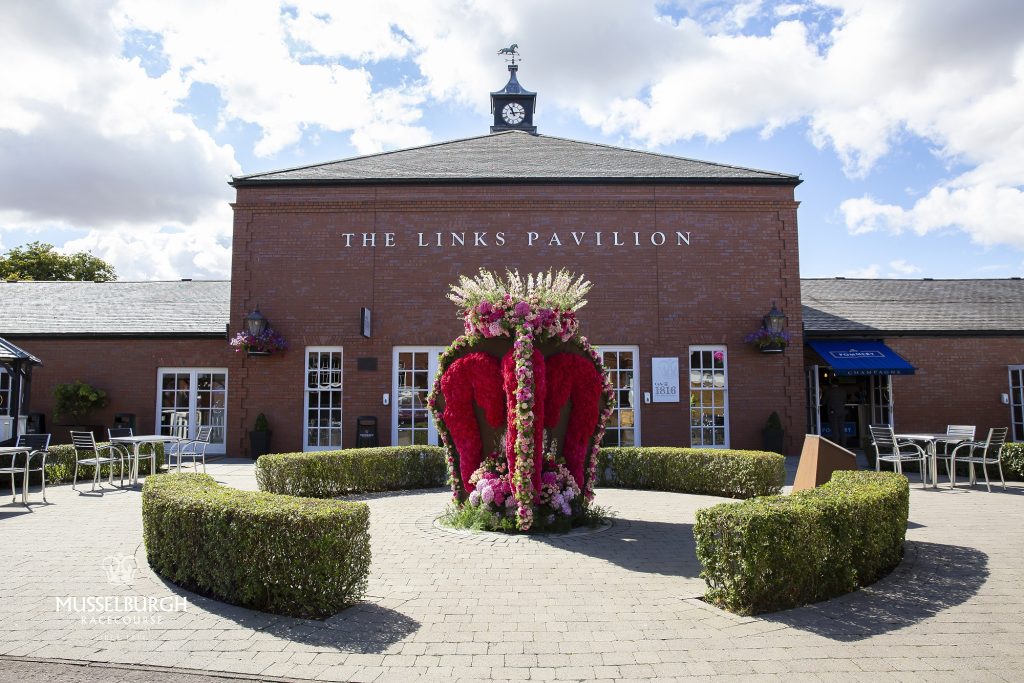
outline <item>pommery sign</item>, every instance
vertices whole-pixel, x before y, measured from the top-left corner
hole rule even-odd
[[[424,248],[449,248],[469,247],[474,248],[503,247],[509,244],[520,244],[526,246],[570,247],[593,246],[599,247],[648,246],[660,247],[665,245],[690,246],[691,232],[678,231],[642,233],[638,231],[609,231],[529,232],[512,234],[502,231],[455,232],[417,232],[400,238],[393,232],[340,233],[346,248],[387,248],[409,245]]]

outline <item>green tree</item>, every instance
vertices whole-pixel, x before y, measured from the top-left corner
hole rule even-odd
[[[63,281],[112,281],[117,279],[114,267],[105,261],[86,252],[78,252],[68,255],[57,253],[51,244],[33,242],[23,246],[10,249],[5,256],[0,256],[0,279],[10,280]]]

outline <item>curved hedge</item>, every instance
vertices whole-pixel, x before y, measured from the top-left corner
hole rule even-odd
[[[697,510],[694,531],[698,555],[708,587],[706,600],[736,613],[747,614],[785,609],[834,597],[871,583],[888,573],[902,558],[909,504],[909,487],[907,478],[892,472],[839,471],[823,486],[786,496],[773,496]]]
[[[274,493],[315,498],[332,498],[343,494],[440,487],[448,483],[445,449],[435,446],[400,446],[396,447],[366,448],[302,453],[269,454],[261,456],[256,463],[256,477],[260,489]]]
[[[785,458],[781,455],[769,452],[737,450],[660,447],[624,447],[620,448],[601,448],[598,460],[598,485],[742,498],[775,494],[780,492],[785,480]]]
[[[219,600],[267,612],[299,617],[324,618],[359,600],[365,592],[370,563],[369,508],[365,503],[313,500],[223,487],[206,474],[182,473],[148,477],[143,488],[143,529],[147,558],[153,570],[176,584]]]

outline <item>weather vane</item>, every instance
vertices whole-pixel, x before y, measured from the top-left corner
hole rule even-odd
[[[511,57],[511,64],[515,65],[516,61],[516,57],[519,53],[518,52],[518,45],[514,43],[508,47],[502,48],[497,51],[497,54],[502,55],[507,55]]]

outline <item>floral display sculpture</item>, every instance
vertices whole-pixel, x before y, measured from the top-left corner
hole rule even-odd
[[[525,280],[516,272],[508,272],[504,280],[483,269],[473,278],[462,276],[448,297],[459,307],[465,323],[465,334],[457,338],[441,356],[438,373],[428,403],[448,454],[449,478],[456,504],[484,507],[499,518],[511,520],[519,531],[567,528],[582,517],[593,498],[598,448],[614,404],[614,395],[599,355],[579,333],[576,313],[583,305],[591,284],[564,271],[529,275]]]

